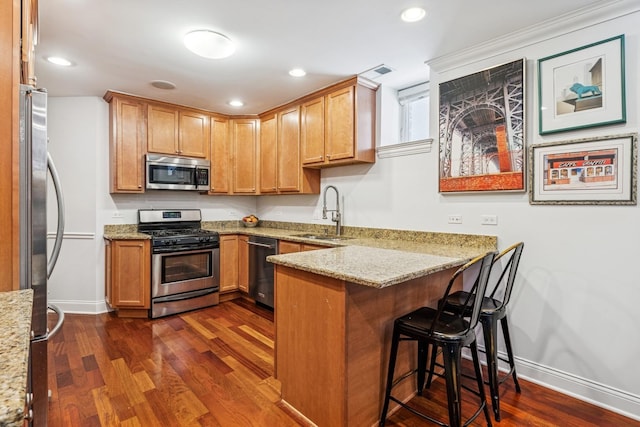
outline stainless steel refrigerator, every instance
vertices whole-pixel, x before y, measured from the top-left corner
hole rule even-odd
[[[64,315],[60,309],[48,303],[47,281],[53,270],[61,247],[64,229],[64,206],[59,178],[47,149],[48,140],[47,131],[47,91],[36,89],[30,86],[20,85],[20,285],[21,289],[33,289],[34,295],[31,336],[31,345],[26,418],[32,426],[47,426],[49,396],[47,364],[48,339],[58,331],[64,319]],[[49,260],[47,253],[47,184],[49,170],[57,198],[58,212],[57,234]],[[49,331],[47,320],[49,311],[57,313],[57,324]]]

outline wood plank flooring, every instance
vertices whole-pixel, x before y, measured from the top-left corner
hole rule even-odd
[[[92,315],[67,315],[62,329],[51,341],[49,347],[49,386],[52,391],[48,426],[279,426],[305,426],[304,421],[279,401],[280,383],[273,378],[274,329],[272,312],[243,299],[236,299],[210,308],[154,320],[138,319],[120,319],[110,314]],[[511,383],[505,383],[501,389],[502,421],[495,426],[640,426],[640,423],[528,382],[521,380],[522,394],[516,394]],[[412,403],[440,415],[446,421],[446,397],[440,380],[425,392],[425,398],[415,397]],[[424,426],[424,422],[403,409],[393,414],[387,421],[387,426]],[[484,425],[481,417],[471,425]]]

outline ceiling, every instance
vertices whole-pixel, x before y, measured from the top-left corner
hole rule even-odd
[[[109,89],[228,114],[257,114],[333,83],[383,64],[395,70],[377,81],[396,88],[428,80],[428,70],[425,61],[469,47],[602,1],[588,0],[481,0],[273,0],[267,3],[261,0],[102,0],[49,0],[40,2],[40,39],[36,51],[36,71],[38,86],[46,88],[51,96],[102,96]],[[181,38],[185,33],[202,27],[225,34],[237,44],[237,50],[231,57],[216,60],[201,58],[185,49]],[[405,23],[398,18],[404,8],[419,5],[427,10],[427,17],[418,23]],[[64,68],[46,62],[44,58],[51,55],[65,57],[73,62],[73,66]],[[173,90],[156,89],[149,83],[154,80],[167,80],[177,85]],[[307,70],[306,77],[292,78],[287,72],[296,66]],[[236,97],[246,103],[244,107],[231,107],[226,102]]]

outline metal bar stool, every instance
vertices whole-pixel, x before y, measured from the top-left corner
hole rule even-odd
[[[502,251],[494,260],[494,266],[501,258],[508,259],[491,293],[483,298],[480,319],[482,325],[488,374],[488,381],[495,420],[500,422],[499,386],[511,376],[514,381],[517,394],[521,392],[517,377],[507,318],[506,308],[509,301],[524,244],[523,242],[519,242]],[[444,310],[462,313],[466,318],[473,314],[468,306],[468,301],[473,300],[474,295],[464,291],[458,291],[439,301],[439,306],[443,306]],[[507,352],[507,359],[498,356],[497,348],[498,322],[500,322]],[[510,368],[507,374],[499,379],[498,370],[498,360],[508,363]],[[427,388],[430,384],[433,370],[436,363],[436,353],[432,352],[430,374],[427,380]],[[499,288],[503,290],[501,300],[496,299]]]
[[[433,354],[437,348],[441,348],[444,356],[444,372],[448,402],[449,426],[458,427],[470,424],[483,410],[488,426],[491,426],[491,419],[486,403],[482,375],[477,352],[476,337],[474,330],[479,320],[482,297],[473,301],[469,300],[467,304],[472,315],[467,319],[460,313],[445,312],[443,304],[438,310],[428,307],[423,307],[396,319],[394,324],[384,402],[379,425],[384,427],[389,406],[391,400],[424,419],[445,427],[448,425],[428,415],[419,412],[390,394],[394,386],[414,373],[418,373],[418,394],[422,395],[427,357],[427,350],[431,345]],[[461,410],[461,375],[460,370],[462,347],[470,346],[473,359],[478,391],[470,390],[479,397],[479,407],[471,417],[463,424]],[[479,266],[475,272],[474,284],[470,292],[484,297],[491,268],[496,252],[490,252],[474,259],[458,269],[451,278],[442,299],[447,298],[454,284],[458,279],[462,279],[462,273],[474,266]],[[399,341],[418,341],[418,367],[394,381],[394,373]]]

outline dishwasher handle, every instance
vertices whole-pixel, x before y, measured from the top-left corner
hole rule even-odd
[[[247,243],[250,245],[262,247],[270,249],[275,249],[276,247],[275,245],[271,245],[249,241]]]

